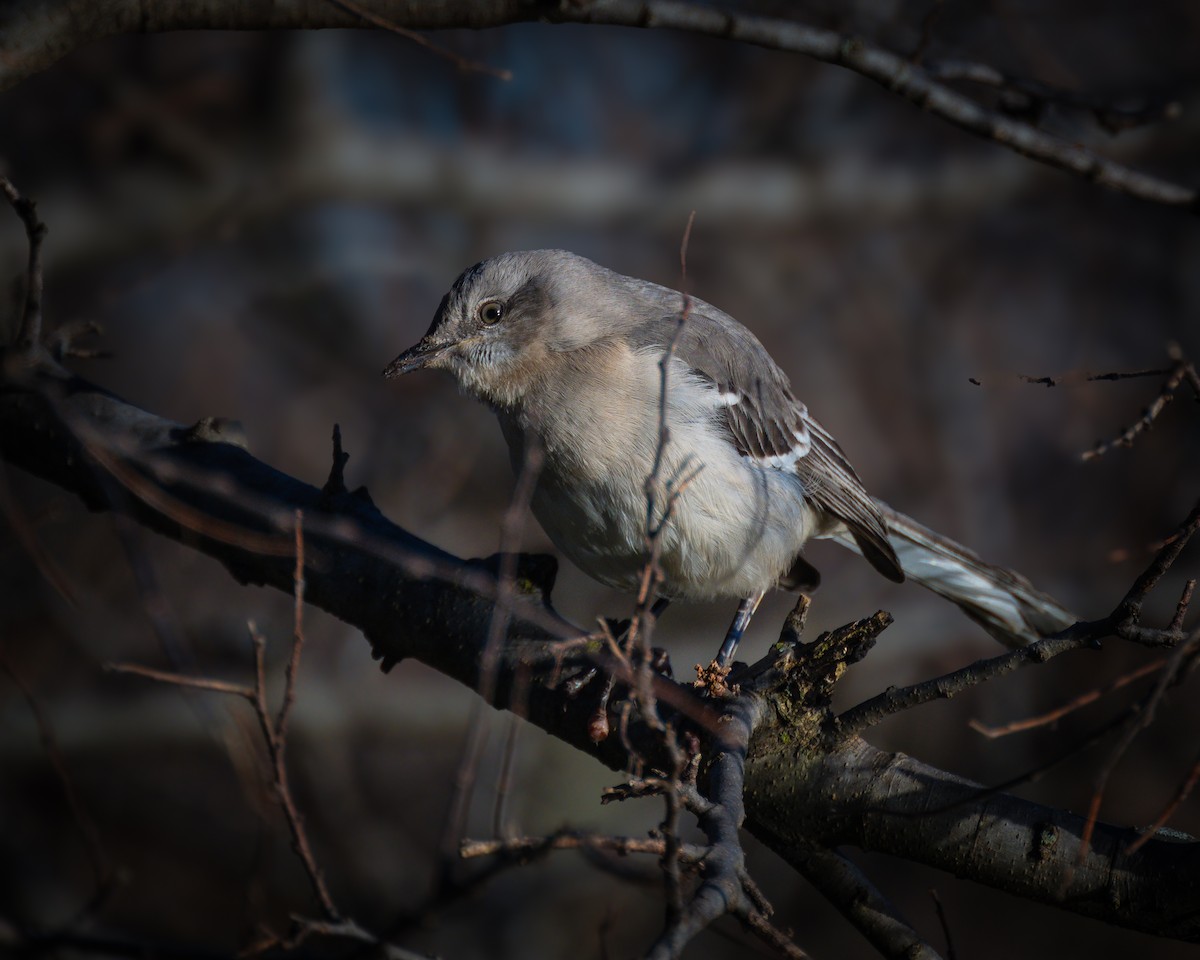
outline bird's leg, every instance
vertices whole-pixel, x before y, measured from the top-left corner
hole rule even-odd
[[[743,635],[766,592],[760,591],[752,596],[742,599],[722,645],[716,657],[716,664],[720,667],[724,667],[729,664]]]

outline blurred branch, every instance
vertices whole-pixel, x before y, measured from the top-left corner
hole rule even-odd
[[[22,222],[27,235],[28,262],[25,277],[24,298],[20,324],[15,341],[18,345],[27,347],[40,343],[42,336],[42,304],[43,288],[42,245],[48,228],[38,219],[35,202],[23,196],[7,178],[0,176],[0,190]]]
[[[280,707],[274,717],[268,704],[266,665],[266,639],[251,621],[249,631],[253,645],[255,681],[252,686],[165,672],[134,665],[110,665],[113,671],[141,676],[177,686],[195,688],[239,696],[249,702],[257,719],[270,762],[272,787],[291,834],[293,850],[302,863],[323,913],[320,920],[293,914],[291,931],[285,937],[266,930],[257,941],[238,954],[242,957],[258,956],[280,949],[291,952],[313,936],[347,939],[369,944],[390,960],[425,960],[418,955],[386,942],[342,914],[333,901],[312,849],[304,823],[292,792],[286,759],[290,715],[296,699],[296,682],[304,640],[303,619],[305,548],[302,511],[296,509],[294,519],[295,563],[293,577],[294,618],[292,644],[285,670],[285,687]],[[339,476],[343,461],[335,455],[330,487],[335,476]],[[335,443],[340,439],[335,430]]]
[[[265,662],[266,640],[251,621],[249,628],[254,653],[255,681],[253,686],[156,670],[135,664],[112,664],[107,667],[114,672],[137,676],[176,686],[238,696],[247,701],[253,709],[269,755],[272,786],[290,831],[294,851],[302,862],[327,921],[337,923],[343,919],[329,893],[321,870],[317,864],[291,789],[286,760],[288,741],[288,720],[294,701],[294,684],[303,638],[301,624],[297,622],[286,672],[284,697],[277,716],[272,719],[267,700]],[[296,595],[301,596],[303,551],[297,553]],[[298,543],[302,543],[299,521],[296,536]]]
[[[1082,459],[1086,461],[1099,457],[1114,447],[1131,447],[1138,436],[1150,429],[1168,404],[1173,400],[1183,384],[1187,384],[1193,392],[1193,399],[1200,402],[1200,377],[1193,362],[1188,359],[1177,344],[1171,344],[1167,352],[1175,365],[1168,371],[1162,371],[1168,374],[1159,393],[1144,410],[1139,418],[1114,439],[1099,442],[1091,449],[1082,453]]]
[[[1174,650],[1152,689],[1128,714],[1117,742],[1112,748],[1095,779],[1086,822],[1078,855],[1081,860],[1085,857],[1099,814],[1109,779],[1137,736],[1153,722],[1156,711],[1165,698],[1167,688],[1177,682],[1184,663],[1200,638],[1200,629],[1196,629]],[[1069,875],[1064,880],[1064,884],[1069,883]]]
[[[957,92],[917,62],[858,38],[807,25],[797,20],[731,13],[679,0],[478,0],[450,5],[438,0],[372,0],[369,14],[405,31],[458,27],[484,28],[532,20],[673,29],[797,53],[856,72],[950,124],[1040,162],[1148,202],[1200,211],[1197,190],[1142,173]],[[185,29],[258,29],[352,27],[361,25],[361,17],[334,3],[283,2],[263,5],[224,0],[163,0],[150,6],[135,0],[14,0],[0,8],[0,91],[47,67],[86,41],[117,34]]]
[[[806,878],[862,933],[883,956],[900,960],[937,960],[938,955],[900,915],[898,911],[856,865],[837,851],[815,847],[799,847],[790,852],[789,858]]]
[[[1007,75],[989,65],[961,60],[946,60],[924,65],[931,78],[942,81],[964,81],[996,89],[1000,95],[1000,109],[1007,114],[1024,117],[1036,121],[1050,104],[1091,115],[1100,127],[1114,135],[1127,129],[1177,118],[1183,109],[1175,98],[1154,97],[1135,103],[1118,103],[1067,90],[1058,89],[1036,81]]]
[[[1063,717],[1093,703],[1158,670],[1166,663],[1166,658],[1158,658],[1116,678],[1102,688],[1094,688],[1075,697],[1058,707],[1035,716],[995,726],[989,726],[976,719],[969,721],[970,728],[990,739],[995,739],[1013,734],[1054,724]]]
[[[460,71],[483,73],[504,81],[512,80],[512,72],[506,69],[494,68],[484,63],[469,60],[447,48],[434,44],[418,32],[402,27],[395,22],[349,0],[327,0],[337,6],[354,14],[373,26],[396,34],[453,63]]]
[[[102,900],[118,878],[118,873],[106,852],[96,823],[81,798],[69,771],[53,727],[44,707],[27,682],[9,660],[5,647],[0,643],[0,671],[6,674],[23,696],[37,725],[42,747],[58,779],[73,818],[82,838],[93,871],[96,888],[95,900]]]

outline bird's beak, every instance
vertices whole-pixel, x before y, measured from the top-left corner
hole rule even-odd
[[[436,341],[427,336],[397,357],[383,370],[383,376],[389,380],[408,373],[425,367],[455,345],[455,341]]]

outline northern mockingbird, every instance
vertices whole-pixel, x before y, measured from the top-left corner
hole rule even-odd
[[[427,334],[384,369],[388,378],[426,367],[450,371],[466,391],[489,406],[499,419],[515,471],[524,463],[526,445],[534,438],[544,454],[531,509],[558,548],[591,577],[620,589],[633,590],[644,563],[647,523],[646,479],[654,469],[663,408],[669,433],[656,479],[678,492],[661,538],[662,595],[669,599],[740,598],[739,609],[717,659],[726,665],[762,597],[771,587],[815,587],[820,575],[799,554],[809,538],[832,538],[855,550],[891,581],[914,580],[955,603],[1000,641],[1024,644],[1074,624],[1076,617],[1014,573],[985,563],[966,549],[869,496],[840,447],[793,394],[788,379],[753,335],[733,318],[705,302],[662,286],[621,275],[564,250],[505,253],[466,269],[443,298]],[[663,405],[660,364],[674,338]]]

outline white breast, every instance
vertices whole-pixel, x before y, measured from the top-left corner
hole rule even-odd
[[[634,352],[623,346],[570,377],[549,377],[536,402],[514,413],[498,413],[516,470],[522,469],[526,432],[536,434],[545,455],[532,503],[533,512],[556,545],[578,566],[599,581],[623,589],[635,589],[645,559],[647,518],[646,478],[652,471],[659,438],[660,354],[650,351]],[[668,380],[668,441],[658,476],[656,524],[671,497],[675,499],[662,537],[660,563],[665,576],[664,595],[696,599],[746,596],[771,587],[787,571],[811,531],[812,521],[794,470],[755,463],[740,456],[719,427],[722,403],[718,392],[675,359]],[[561,393],[564,381],[573,384],[570,396]],[[527,414],[530,406],[540,411],[537,420]],[[613,390],[615,382],[627,386],[621,393]]]

